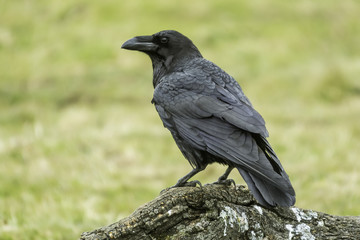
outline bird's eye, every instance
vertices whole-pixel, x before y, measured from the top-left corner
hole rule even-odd
[[[167,42],[169,41],[167,37],[162,37],[161,39],[160,37],[160,42],[163,44],[169,43]]]

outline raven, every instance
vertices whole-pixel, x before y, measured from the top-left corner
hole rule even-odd
[[[205,169],[207,165],[215,162],[229,166],[226,171],[218,180],[217,183],[228,183],[228,176],[235,167],[246,182],[250,190],[260,204],[266,207],[281,206],[288,207],[295,204],[295,192],[286,173],[274,151],[267,140],[268,132],[265,126],[265,122],[261,115],[256,111],[238,83],[229,75],[215,64],[203,58],[198,49],[189,38],[174,30],[166,30],[147,36],[139,36],[128,40],[121,47],[125,49],[141,51],[147,54],[151,59],[153,68],[153,80],[154,92],[152,101],[165,127],[169,130],[182,153],[194,169],[179,180],[173,187],[186,186],[198,181],[188,182],[189,179],[199,172]]]

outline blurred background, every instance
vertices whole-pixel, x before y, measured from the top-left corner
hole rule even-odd
[[[166,29],[176,29],[191,38],[205,57],[220,66],[239,82],[255,107],[265,118],[270,135],[269,139],[291,179],[297,194],[296,206],[339,215],[360,215],[360,80],[360,5],[358,1],[275,1],[231,1],[209,0],[172,2],[167,0],[140,1],[98,1],[72,0],[66,1],[24,0],[12,1],[0,0],[0,239],[77,239],[81,233],[113,222],[128,215],[141,205],[158,196],[161,190],[174,184],[181,177],[190,171],[191,167],[178,150],[169,133],[163,126],[152,104],[152,70],[150,61],[145,54],[121,50],[121,43],[137,35],[151,34]],[[219,165],[213,165],[195,177],[203,183],[214,182],[226,169]],[[244,184],[239,174],[233,170],[231,177],[239,184]]]

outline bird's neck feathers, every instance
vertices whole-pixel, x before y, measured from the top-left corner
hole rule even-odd
[[[168,67],[166,67],[166,60],[157,55],[152,56],[151,54],[150,57],[152,62],[153,70],[153,87],[155,88],[158,84],[159,83],[161,78],[165,75],[168,70]]]
[[[150,57],[152,62],[153,70],[153,84],[154,88],[160,83],[162,78],[169,72],[175,72],[180,71],[187,62],[195,58],[202,58],[201,54],[196,47],[197,46],[191,45],[194,46],[190,48],[191,51],[184,49],[184,51],[181,51],[174,55],[168,55],[167,57],[163,57],[156,54],[153,55],[149,54]]]

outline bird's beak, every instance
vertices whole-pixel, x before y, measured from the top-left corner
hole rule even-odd
[[[152,36],[138,36],[128,40],[123,44],[121,48],[131,50],[135,50],[145,52],[151,52],[156,51],[156,50],[158,47],[159,46],[152,42],[153,38]]]

